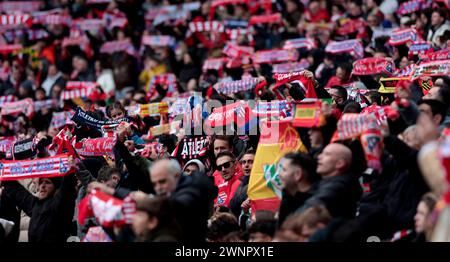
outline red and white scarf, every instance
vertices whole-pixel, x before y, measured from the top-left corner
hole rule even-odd
[[[280,62],[293,61],[297,61],[299,53],[294,49],[286,50],[282,49],[278,49],[276,50],[271,50],[259,51],[255,53],[252,57],[253,62],[257,64],[264,63],[273,63]]]
[[[49,36],[48,32],[43,29],[26,29],[22,30],[11,30],[4,32],[4,36],[8,42],[12,42],[15,39],[22,36],[27,35],[28,39],[32,41],[37,40],[48,38]]]
[[[445,60],[450,59],[450,48],[448,48],[434,52],[432,52],[425,54],[423,54],[419,55],[420,59],[424,61],[443,60]]]
[[[68,81],[66,85],[66,89],[71,90],[76,89],[93,88],[97,87],[98,85],[99,84],[95,82],[81,81]]]
[[[393,74],[397,77],[408,77],[412,75],[417,65],[415,64],[411,64],[401,69],[397,69],[395,73]]]
[[[9,160],[0,161],[0,180],[19,180],[31,178],[46,178],[59,177],[64,176],[70,174],[73,170],[69,167],[68,162],[69,154],[61,154],[50,157],[31,160],[23,160],[7,161]]]
[[[36,11],[38,11],[42,3],[42,1],[6,1],[0,3],[0,12],[17,12],[28,13]]]
[[[19,14],[17,15],[0,15],[0,26],[20,26],[24,25],[28,26],[31,25],[31,16],[28,14]]]
[[[34,113],[34,103],[32,99],[31,98],[28,98],[14,102],[11,102],[3,104],[0,115],[4,116],[5,115],[17,115],[21,113],[23,113],[28,117],[30,118]]]
[[[9,95],[5,96],[0,96],[0,107],[4,107],[2,106],[6,103],[14,102],[17,101],[17,97],[13,95]]]
[[[72,20],[71,16],[67,15],[55,14],[44,14],[46,15],[33,16],[33,23],[35,24],[54,25],[64,25],[69,26],[72,24]]]
[[[366,33],[366,22],[362,19],[361,18],[355,19],[350,19],[344,18],[339,21],[340,23],[339,27],[336,30],[337,33],[341,35],[348,35],[357,32],[357,38],[362,38]]]
[[[409,29],[405,29],[395,30],[391,32],[390,38],[388,42],[390,45],[395,46],[405,44],[409,42],[415,42],[421,40],[419,36],[417,34],[416,30],[411,28],[407,28]]]
[[[96,89],[94,89],[89,87],[87,88],[76,89],[70,90],[66,90],[62,91],[61,96],[61,100],[68,100],[83,97],[89,97],[96,92]]]
[[[287,63],[281,64],[277,64],[273,65],[272,73],[285,73],[301,71],[309,67],[310,65],[307,59],[302,59],[298,62]]]
[[[9,152],[14,144],[14,143],[16,140],[17,139],[13,136],[9,136],[11,137],[0,137],[0,152]]]
[[[290,39],[285,42],[283,46],[283,49],[296,49],[305,48],[309,50],[316,48],[318,48],[317,47],[313,39],[307,38],[297,38],[295,39]]]
[[[20,44],[12,44],[10,45],[6,44],[2,44],[4,45],[0,45],[0,53],[5,54],[7,54],[21,50],[24,47]]]
[[[57,100],[55,99],[45,99],[47,100],[38,101],[34,101],[34,111],[38,111],[42,109],[46,109],[55,108],[57,105]]]
[[[73,20],[72,26],[79,29],[83,31],[96,30],[100,30],[104,28],[107,25],[105,20],[101,19],[78,19],[74,21]]]
[[[425,4],[425,0],[411,0],[401,4],[397,10],[397,14],[401,16],[416,12],[417,11],[421,10],[422,6],[423,5]]]
[[[116,136],[112,136],[114,137],[91,138],[86,138],[80,141],[75,143],[75,148],[78,154],[82,156],[100,156],[107,155],[114,156],[113,152],[113,148],[116,142]]]
[[[203,71],[212,70],[221,70],[223,67],[226,60],[226,58],[210,58],[205,60],[202,67]]]
[[[215,84],[214,88],[220,93],[222,94],[229,95],[244,91],[250,90],[257,87],[257,86],[261,84],[266,85],[265,81],[261,81],[261,79],[257,78],[248,78],[250,79],[236,80],[237,81],[222,82]]]
[[[420,77],[425,76],[443,76],[450,75],[450,59],[448,60],[440,60],[436,61],[424,62],[418,65],[417,66],[414,71],[412,78],[414,80]]]
[[[392,59],[387,58],[373,57],[369,57],[371,58],[366,58],[360,59],[355,62],[353,66],[352,75],[364,75],[385,74],[391,75],[393,74],[395,69],[395,65]]]
[[[142,43],[143,45],[147,45],[155,47],[161,47],[174,46],[175,44],[175,38],[171,36],[167,35],[146,35],[142,37]]]
[[[275,14],[265,15],[257,15],[251,16],[249,22],[249,26],[256,24],[276,23],[278,24],[282,22],[282,18],[281,13],[273,13]]]
[[[109,228],[116,226],[122,226],[127,223],[131,223],[131,218],[136,211],[135,209],[135,205],[131,199],[120,200],[101,191],[93,190],[91,193],[81,200],[78,206],[78,221],[80,225],[84,225],[86,218],[94,216],[102,227]]]
[[[249,56],[253,54],[254,52],[254,48],[246,46],[240,46],[235,44],[231,42],[228,42],[224,47],[223,51],[222,52],[227,56],[233,58],[241,57],[245,55],[245,56]]]
[[[248,27],[250,28],[240,28],[226,29],[226,33],[230,39],[232,41],[236,41],[239,36],[246,36],[248,41],[249,41],[250,45],[253,45],[254,40],[253,35],[254,30],[253,27]]]
[[[274,100],[269,102],[265,101],[257,101],[257,103],[253,111],[254,114],[261,118],[264,117],[277,116],[281,118],[285,118],[291,115],[292,105],[291,103],[285,100]]]
[[[115,52],[119,52],[123,51],[131,55],[135,55],[135,51],[134,47],[130,41],[128,40],[122,40],[120,41],[113,41],[107,42],[102,45],[100,49],[100,53],[104,53],[111,54]]]
[[[72,124],[71,118],[73,117],[74,112],[66,111],[62,111],[64,112],[53,112],[52,119],[50,123],[50,128],[53,128],[58,129],[68,124]]]
[[[419,42],[415,42],[409,47],[408,56],[410,56],[424,54],[434,51],[430,43],[423,41],[417,41]]]
[[[156,85],[160,85],[164,89],[168,90],[168,96],[170,96],[169,92],[170,93],[172,93],[176,91],[177,84],[176,81],[176,77],[175,75],[171,73],[166,73],[168,74],[162,74],[154,76],[152,78],[149,82],[149,83],[146,89],[150,97],[152,97],[157,92],[156,89]]]
[[[65,37],[62,42],[62,44],[61,44],[63,48],[69,46],[77,45],[80,46],[85,45],[90,43],[89,39],[84,35],[83,36],[73,37]]]
[[[329,42],[325,49],[326,52],[334,54],[341,53],[349,53],[353,56],[357,58],[362,58],[364,55],[364,49],[360,41],[355,39],[350,40],[338,41],[333,41]]]

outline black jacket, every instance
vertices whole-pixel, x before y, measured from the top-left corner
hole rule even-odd
[[[321,180],[319,183],[318,188],[311,198],[308,199],[303,206],[298,209],[297,212],[301,212],[310,207],[319,204],[325,205],[332,217],[354,218],[357,210],[357,204],[362,193],[361,187],[357,179],[350,173],[345,174],[339,175]]]
[[[306,200],[310,198],[313,194],[313,188],[312,188],[307,192],[298,192],[293,196],[284,191],[283,192],[282,200],[280,206],[279,211],[278,226],[281,226],[282,224],[289,215],[295,212],[298,208],[303,206],[304,205]]]
[[[70,233],[70,228],[75,206],[76,191],[75,184],[75,175],[69,175],[64,177],[60,188],[55,192],[54,196],[41,200],[34,196],[16,181],[3,183],[8,196],[15,201],[16,205],[26,213],[30,218],[29,231],[28,229],[29,242],[65,242]]]
[[[175,190],[170,197],[175,218],[179,225],[182,231],[182,242],[204,242],[206,238],[207,221],[210,216],[213,201],[217,196],[218,190],[213,181],[203,173],[195,172],[188,176],[181,175]],[[115,191],[114,196],[123,200],[132,191],[122,188]]]
[[[250,176],[244,176],[240,178],[241,182],[241,183],[236,190],[234,195],[230,201],[230,206],[231,210],[236,217],[239,217],[241,213],[241,207],[242,203],[246,200],[248,196],[247,195],[248,184]]]

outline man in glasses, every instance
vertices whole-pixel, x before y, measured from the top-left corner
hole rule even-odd
[[[248,149],[244,154],[239,162],[241,164],[243,171],[243,175],[240,179],[241,183],[237,189],[233,197],[230,202],[230,206],[233,213],[238,217],[239,217],[243,209],[247,210],[250,206],[250,202],[247,195],[248,184],[252,167],[253,167],[253,163],[255,155],[255,151],[252,149]]]
[[[214,202],[215,206],[221,206],[230,207],[230,201],[234,195],[236,190],[241,183],[239,179],[241,175],[236,168],[236,160],[233,154],[229,152],[225,151],[218,154],[216,160],[217,171],[220,171],[220,176],[215,176],[215,184],[218,188],[218,195]]]

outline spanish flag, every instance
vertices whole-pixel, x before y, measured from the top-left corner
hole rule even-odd
[[[281,200],[281,182],[279,176],[279,161],[286,153],[299,151],[303,152],[307,152],[306,148],[301,142],[299,134],[293,126],[291,120],[280,120],[278,121],[266,121],[262,122],[262,132],[257,149],[253,166],[250,176],[248,191],[248,195],[251,200],[252,206],[252,212],[259,210],[270,210],[275,212],[278,210]]]

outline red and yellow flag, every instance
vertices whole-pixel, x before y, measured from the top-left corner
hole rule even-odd
[[[248,195],[252,203],[252,211],[261,210],[268,210],[277,211],[279,207],[281,199],[281,182],[279,176],[279,161],[286,153],[299,151],[303,152],[307,152],[307,150],[301,141],[298,133],[292,125],[291,120],[281,120],[277,121],[263,121],[262,132],[257,149],[248,187]]]

